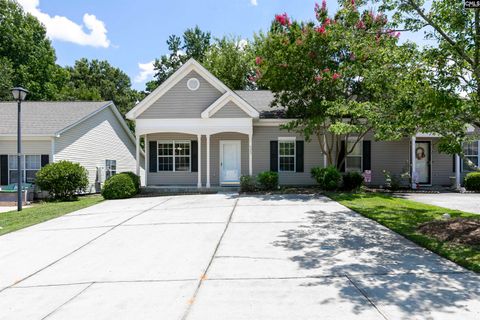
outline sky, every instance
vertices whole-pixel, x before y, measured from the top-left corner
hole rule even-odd
[[[268,29],[275,14],[286,12],[290,17],[300,20],[314,20],[314,1],[308,0],[134,0],[16,0],[23,6],[24,10],[36,16],[47,28],[47,36],[51,39],[57,55],[57,63],[63,66],[73,65],[75,61],[81,58],[108,60],[112,65],[120,68],[130,76],[134,89],[145,90],[145,83],[153,78],[153,60],[168,52],[166,42],[170,34],[180,35],[187,29],[197,25],[204,31],[210,31],[213,37],[234,36],[250,40],[255,32]],[[327,0],[327,5],[331,15],[338,8],[336,0]],[[421,41],[421,35],[401,35],[405,38]]]

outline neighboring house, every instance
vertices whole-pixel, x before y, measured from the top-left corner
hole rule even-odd
[[[186,185],[202,187],[238,185],[241,175],[254,175],[267,170],[278,171],[281,185],[309,185],[315,183],[310,174],[311,168],[326,165],[326,157],[322,154],[317,138],[307,142],[301,135],[280,129],[280,125],[288,122],[279,110],[273,110],[270,106],[274,96],[268,91],[233,91],[192,58],[126,115],[136,122],[137,149],[140,149],[140,139],[144,138],[146,149],[145,163],[146,173],[145,183],[149,186],[162,185]],[[439,139],[428,135],[419,135],[415,138],[392,142],[374,141],[371,134],[347,157],[344,171],[367,172],[371,179],[371,184],[380,185],[385,183],[383,169],[395,175],[410,171],[411,163],[415,169],[415,177],[420,185],[450,185],[452,176],[460,175],[461,164],[451,156],[439,153],[436,146]],[[470,159],[478,164],[478,143],[467,150]],[[141,170],[141,162],[137,162],[137,171]]]
[[[66,160],[79,163],[87,169],[90,185],[87,192],[98,192],[103,181],[110,176],[123,171],[136,171],[136,158],[135,139],[113,102],[22,102],[22,151],[23,157],[22,166],[24,182],[34,183],[36,173],[48,163]],[[0,102],[0,185],[5,185],[17,182],[17,104],[13,102]]]

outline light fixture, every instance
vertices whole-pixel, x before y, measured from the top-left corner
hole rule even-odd
[[[17,103],[17,210],[20,211],[22,210],[22,200],[23,202],[22,195],[23,191],[22,184],[22,167],[23,167],[22,163],[21,144],[21,104],[25,99],[27,95],[28,91],[21,87],[16,87],[11,90],[13,97]]]
[[[11,91],[15,101],[24,101],[25,99],[27,94],[29,93],[28,90],[25,89],[21,87],[15,87],[14,89],[13,87]]]

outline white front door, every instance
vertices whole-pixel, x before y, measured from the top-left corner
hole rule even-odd
[[[241,142],[236,140],[224,140],[220,142],[220,184],[239,184],[240,180],[241,172]]]
[[[427,185],[431,184],[431,142],[416,142],[415,151],[415,170],[417,177],[417,184],[423,184]]]

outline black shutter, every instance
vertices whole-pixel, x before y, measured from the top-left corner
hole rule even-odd
[[[340,165],[340,164],[345,157],[346,153],[345,149],[346,149],[345,141],[341,141],[340,152],[339,154],[337,166]],[[344,162],[343,160],[343,164],[340,167],[340,172],[345,172],[345,170],[346,158]]]
[[[158,168],[157,161],[157,142],[155,141],[150,141],[149,144],[149,172],[157,172]]]
[[[304,172],[304,141],[296,141],[296,172]]]
[[[49,162],[49,156],[48,154],[46,155],[41,155],[41,166],[42,168],[48,164]]]
[[[0,155],[0,185],[8,185],[8,155]]]
[[[270,171],[277,172],[278,172],[278,141],[270,141]]]
[[[457,156],[453,155],[453,159],[452,164],[453,162],[452,171],[452,172],[456,172],[456,157]]]
[[[363,141],[363,170],[371,170],[371,141]]]
[[[191,171],[194,172],[198,172],[198,143],[196,140],[192,140],[191,143]]]

